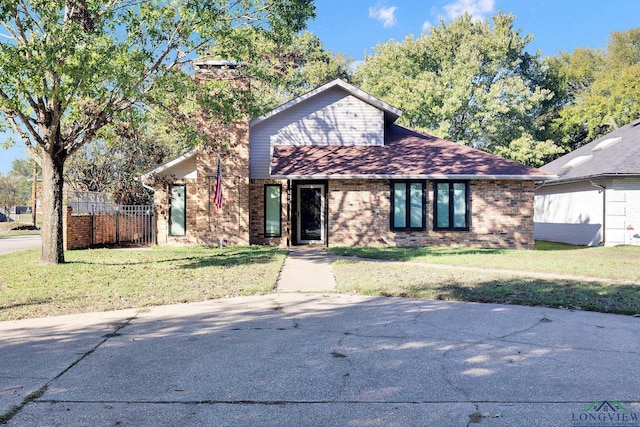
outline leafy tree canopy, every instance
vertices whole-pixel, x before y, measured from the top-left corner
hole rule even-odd
[[[548,63],[561,79],[566,96],[566,102],[554,122],[554,130],[558,139],[562,141],[570,151],[640,117],[640,27],[622,32],[615,32],[611,34],[606,50],[577,49],[572,53],[562,53],[559,57],[549,58]]]
[[[479,22],[467,14],[447,24],[443,23],[418,37],[409,36],[400,42],[392,41],[376,46],[372,55],[367,56],[356,77],[361,83],[361,88],[402,109],[404,113],[400,120],[402,124],[429,132],[441,137],[501,155],[537,167],[562,149],[551,141],[538,139],[543,130],[537,118],[554,95],[545,85],[548,79],[546,72],[536,57],[525,52],[525,47],[533,37],[528,35],[523,36],[513,28],[513,16],[500,13],[490,21]]]
[[[228,0],[206,1],[176,0],[4,0],[0,5],[0,122],[11,127],[20,137],[43,169],[43,248],[41,263],[58,263],[64,261],[62,233],[62,192],[64,164],[68,157],[116,123],[126,121],[132,108],[140,108],[161,99],[168,90],[173,91],[175,98],[180,98],[180,91],[193,90],[181,69],[193,58],[237,36],[238,29],[250,28],[274,40],[285,39],[304,28],[307,19],[314,15],[313,0]],[[225,114],[232,111],[228,104],[218,105]]]

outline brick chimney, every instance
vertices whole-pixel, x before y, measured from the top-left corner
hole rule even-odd
[[[203,114],[199,117],[199,126],[211,141],[211,146],[200,148],[197,161],[198,189],[198,207],[197,222],[198,238],[202,243],[214,245],[224,244],[233,245],[249,245],[249,122],[250,118],[246,116],[228,123],[221,123],[220,119]],[[249,78],[240,71],[247,64],[222,60],[194,61],[196,83],[202,83],[213,80],[225,81],[229,83],[230,93],[238,92],[238,96],[244,96],[242,92],[250,90]],[[219,157],[222,166],[223,204],[222,209],[217,209],[212,202]]]

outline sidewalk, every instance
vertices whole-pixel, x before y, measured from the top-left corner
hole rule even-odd
[[[331,266],[332,257],[328,255],[324,247],[297,246],[291,248],[282,268],[277,284],[277,293],[292,292],[320,292],[335,291],[336,287],[336,283]]]

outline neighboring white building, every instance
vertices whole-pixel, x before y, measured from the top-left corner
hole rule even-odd
[[[555,174],[559,178],[546,181],[536,189],[535,196],[534,235],[537,240],[541,240],[591,246],[640,245],[640,119],[606,135],[546,165],[541,169]]]

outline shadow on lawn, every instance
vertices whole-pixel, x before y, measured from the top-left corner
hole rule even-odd
[[[245,247],[220,249],[215,247],[197,247],[191,252],[186,252],[158,254],[151,252],[145,252],[142,258],[138,258],[132,257],[121,262],[109,262],[109,260],[68,260],[65,264],[80,264],[112,266],[152,265],[156,264],[175,263],[177,268],[186,269],[192,269],[215,266],[226,266],[260,264],[267,264],[274,261],[277,256],[282,255],[286,255],[287,251],[283,250],[265,247]]]
[[[453,281],[436,285],[410,285],[397,291],[379,289],[376,294],[385,296],[418,297],[454,301],[474,302],[562,308],[609,313],[632,315],[640,314],[640,287],[632,284],[612,284],[597,282],[584,282],[568,280],[549,280],[520,277],[515,277],[470,284],[463,284]]]
[[[250,264],[267,264],[273,262],[278,255],[286,255],[287,252],[283,250],[276,250],[270,249],[266,250],[252,249],[237,249],[239,250],[227,251],[212,256],[200,257],[195,257],[188,259],[190,262],[179,267],[183,269],[193,269],[205,267],[220,266],[249,265]],[[182,260],[188,260],[186,258]]]
[[[374,247],[337,247],[328,249],[329,253],[342,256],[353,256],[362,258],[407,261],[424,256],[435,257],[455,255],[496,255],[505,253],[509,250],[503,249],[465,248],[441,247],[390,247],[386,248]]]

